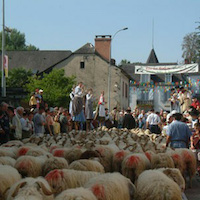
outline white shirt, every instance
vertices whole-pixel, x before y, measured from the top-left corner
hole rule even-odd
[[[147,118],[147,120],[146,120],[149,124],[150,125],[157,125],[161,122],[160,118],[157,114],[153,113],[151,113]]]
[[[22,130],[29,131],[29,129],[28,120],[26,119],[22,118],[21,117],[20,122],[21,120]]]
[[[81,97],[82,95],[82,88],[81,90],[80,86],[76,86],[75,90],[74,94],[75,92],[75,96],[77,96]]]

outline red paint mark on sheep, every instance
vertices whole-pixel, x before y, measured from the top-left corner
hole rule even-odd
[[[51,154],[53,150],[57,148],[57,146],[53,146],[50,148],[50,152]]]
[[[192,159],[192,158],[189,152],[188,151],[184,151],[183,153],[184,159],[186,159],[188,161]]]
[[[24,147],[20,148],[20,150],[18,152],[18,156],[26,155],[27,151],[28,153],[29,148],[25,147]]]
[[[95,185],[92,187],[92,191],[95,196],[99,199],[105,199],[105,189],[103,185],[97,185],[99,184]]]
[[[45,178],[48,182],[52,180],[53,179],[54,180],[58,180],[59,178],[63,178],[64,176],[64,174],[62,170],[56,170],[58,169],[54,170],[48,173],[45,177]]]
[[[31,168],[31,162],[28,160],[24,160],[26,161],[21,161],[23,162],[19,163],[18,168],[19,169],[23,170],[21,169]]]
[[[180,160],[181,159],[180,155],[176,154],[173,154],[172,157],[173,160]]]
[[[55,150],[53,154],[54,156],[59,157],[64,157],[64,150]]]
[[[145,152],[146,157],[150,160],[148,161],[151,161],[151,154],[147,152]]]
[[[131,166],[135,164],[137,165],[140,160],[140,158],[136,156],[130,156],[127,161],[128,166]]]
[[[125,152],[124,151],[120,151],[116,153],[115,156],[117,159],[123,159],[125,155]]]

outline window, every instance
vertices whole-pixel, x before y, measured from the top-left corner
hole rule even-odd
[[[128,95],[128,87],[126,83],[125,84],[125,96],[127,99]]]
[[[169,83],[170,82],[171,84],[172,80],[172,74],[165,74],[165,83]]]
[[[148,74],[141,74],[140,77],[140,81],[141,83],[145,83],[150,82],[150,75]]]
[[[80,69],[84,69],[85,68],[85,64],[83,60],[81,63],[80,61]]]

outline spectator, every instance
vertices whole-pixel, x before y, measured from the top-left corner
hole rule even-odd
[[[161,127],[161,121],[159,116],[155,113],[154,114],[154,109],[151,109],[150,111],[150,115],[148,115],[146,122],[146,127],[150,129],[149,130],[152,132],[150,133],[160,134],[161,132],[160,125]]]
[[[194,109],[199,110],[200,106],[200,102],[198,101],[197,96],[193,96],[192,99],[192,104],[191,105]]]
[[[9,134],[10,136],[10,125],[9,116],[7,112],[8,108],[8,104],[4,102],[2,102],[0,106],[0,111],[2,111],[1,115],[2,114],[0,121],[1,126],[2,130],[0,141],[1,144],[4,143],[8,142],[10,139]]]
[[[24,109],[23,107],[17,107],[16,110],[16,114],[19,119],[21,119],[23,117]]]
[[[55,136],[56,134],[57,136],[60,132],[61,134],[60,128],[59,117],[57,114],[54,118],[53,128]]]
[[[139,128],[141,128],[141,129],[146,127],[146,115],[144,110],[141,110],[141,112],[138,117],[139,124]]]
[[[167,135],[166,148],[170,142],[170,146],[174,148],[188,148],[189,146],[190,136],[191,138],[192,134],[188,126],[183,122],[181,122],[182,116],[182,114],[181,113],[177,113],[173,115],[173,121],[169,126],[167,130]]]
[[[34,92],[30,94],[32,95],[31,96],[29,101],[29,105],[31,109],[33,108],[34,110],[37,106],[37,100],[36,100]]]
[[[54,109],[53,108],[49,108],[47,111],[46,121],[46,125],[45,128],[46,126],[45,133],[48,135],[52,135],[50,136],[54,135],[53,122],[54,124],[53,117],[54,113]]]
[[[10,119],[10,138],[11,140],[20,139],[22,138],[22,126],[19,118],[17,114],[14,113],[14,108],[9,106],[8,108],[8,112]]]
[[[131,113],[131,109],[129,106],[126,111],[126,113],[123,120],[123,128],[131,129],[135,128],[136,123],[134,118]]]
[[[105,126],[110,129],[111,128],[113,127],[112,118],[112,117],[109,113],[107,108],[105,108]]]
[[[38,111],[38,113],[36,113],[33,119],[35,131],[35,135],[38,136],[39,136],[43,135],[45,131],[44,127],[46,123],[45,124],[45,119],[43,115],[42,115],[45,110],[44,111],[44,107],[41,106]]]
[[[111,116],[113,120],[113,127],[116,127],[117,129],[118,125],[119,113],[117,109],[117,107],[114,107],[112,111],[111,112]]]
[[[99,108],[98,113],[98,117],[100,124],[100,126],[103,126],[105,121],[105,102],[106,104],[104,97],[104,91],[102,91],[100,96],[98,104]]]
[[[118,127],[120,130],[123,126],[123,121],[124,115],[122,111],[120,112],[119,113],[118,126]]]
[[[29,138],[31,134],[30,127],[29,126],[28,113],[25,111],[24,110],[23,116],[20,120],[22,127],[22,139]]]
[[[64,109],[61,115],[60,116],[59,120],[60,122],[60,132],[63,133],[67,133],[68,132],[67,129],[68,122],[67,115],[68,112],[67,109]]]
[[[30,132],[30,136],[34,134],[36,133],[33,131],[35,131],[34,126],[33,120],[34,114],[31,112],[29,112],[28,115],[28,123]]]

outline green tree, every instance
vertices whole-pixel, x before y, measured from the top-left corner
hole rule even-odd
[[[126,59],[122,59],[119,65],[130,64],[131,62]]]
[[[39,50],[39,49],[32,45],[26,45],[26,42],[25,35],[26,34],[22,33],[16,29],[9,29],[9,31],[5,31],[5,50]],[[0,50],[2,47],[2,32],[0,32]]]
[[[13,68],[13,69],[9,71],[8,76],[8,78],[6,78],[6,83],[7,87],[20,87],[18,88],[24,87],[25,84],[28,83],[30,77],[33,75],[31,70],[27,70],[23,68]]]
[[[44,91],[43,95],[44,99],[48,104],[50,106],[60,106],[67,107],[69,104],[70,100],[69,95],[73,86],[75,83],[75,77],[65,77],[65,74],[63,69],[54,69],[48,74],[43,74],[43,78],[41,77],[33,76],[29,78],[29,83],[26,84],[25,87],[29,93],[34,92],[36,88],[40,88]]]
[[[186,35],[183,39],[182,48],[183,52],[182,56],[183,58],[188,60],[190,62],[188,63],[193,63],[198,61],[199,57],[200,48],[198,43],[199,43],[200,36],[197,33],[193,32],[194,33],[190,33]]]

